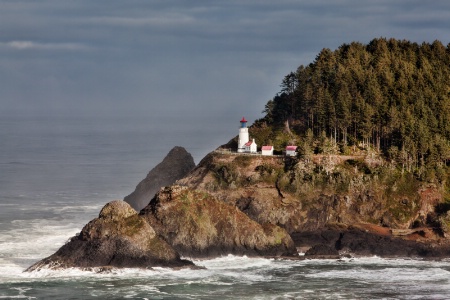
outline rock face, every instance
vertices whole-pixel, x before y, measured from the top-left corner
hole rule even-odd
[[[140,212],[148,221],[155,230],[159,234],[183,256],[201,258],[230,254],[254,256],[258,255],[277,256],[289,256],[297,253],[292,240],[285,230],[273,224],[260,224],[252,220],[235,207],[217,200],[207,193],[195,191],[182,186],[173,186],[161,190],[145,209]]]
[[[72,238],[54,254],[31,266],[27,271],[32,271],[47,268],[57,269],[74,267],[83,268],[135,267],[140,268],[147,268],[155,266],[174,267],[194,267],[192,262],[180,259],[180,255],[189,257],[202,258],[231,254],[257,256],[288,256],[297,254],[293,241],[286,231],[280,227],[270,224],[261,225],[252,220],[238,209],[215,199],[209,194],[188,189],[187,187],[173,186],[161,189],[152,200],[149,205],[138,214],[129,204],[123,201],[113,201],[104,206],[98,217],[87,224],[78,235]]]
[[[318,244],[326,244],[342,252],[350,252],[363,255],[449,257],[450,239],[450,205],[445,204],[441,186],[419,181],[410,172],[405,174],[380,160],[368,159],[363,157],[314,155],[304,159],[281,157],[272,157],[241,155],[233,155],[218,151],[207,155],[190,174],[178,182],[198,191],[208,192],[220,201],[237,207],[253,220],[261,224],[276,224],[285,229],[293,238],[297,247],[312,247]],[[379,232],[356,228],[352,225],[377,227]],[[329,244],[321,239],[325,236],[333,235]],[[340,230],[327,230],[336,223]]]
[[[114,201],[105,205],[98,217],[85,225],[80,234],[72,238],[54,254],[31,266],[27,271],[34,271],[45,267],[54,269],[76,267],[82,268],[105,267],[131,267],[146,268],[156,266],[176,267],[193,266],[191,261],[181,260],[177,252],[163,240],[157,236],[155,232],[145,219],[141,217],[124,201]]]
[[[328,257],[335,256],[339,256],[339,252],[333,247],[331,247],[327,245],[321,244],[317,244],[309,249],[305,254],[305,256],[330,256]]]
[[[403,239],[392,236],[389,230],[378,229],[371,226],[354,226],[330,225],[322,229],[313,231],[297,232],[291,235],[297,246],[304,247],[308,247],[312,245],[322,245],[339,251],[342,253],[350,253],[358,255],[367,256],[377,255],[383,257],[414,257],[437,258],[450,257],[450,245],[446,244],[436,244],[429,240],[426,244],[415,240]],[[421,231],[420,235],[427,235],[427,233]]]
[[[439,186],[419,182],[411,175],[404,175],[379,165],[371,165],[362,160],[340,157],[333,162],[333,158],[316,156],[305,161],[294,158],[237,155],[215,152],[206,156],[197,167],[175,185],[163,188],[154,196],[149,187],[164,186],[162,174],[174,174],[173,170],[183,165],[185,173],[193,167],[192,157],[182,148],[176,147],[138,186],[133,194],[126,198],[149,204],[138,213],[124,201],[113,201],[104,207],[97,218],[88,223],[82,231],[54,254],[30,267],[29,272],[44,267],[56,268],[79,267],[83,268],[102,267],[141,267],[163,266],[174,267],[193,266],[192,262],[183,260],[179,257],[206,258],[230,254],[256,256],[293,256],[297,254],[296,247],[309,249],[307,257],[336,258],[338,252],[360,255],[401,256],[415,256],[431,258],[450,257],[450,205],[444,202]]]
[[[146,206],[158,190],[162,187],[171,185],[176,181],[186,176],[195,166],[193,158],[183,147],[179,147],[177,146],[170,150],[170,151],[161,163],[160,163],[149,172],[145,179],[142,180],[137,186],[134,192],[124,198],[124,201],[128,202],[136,211],[139,211]]]

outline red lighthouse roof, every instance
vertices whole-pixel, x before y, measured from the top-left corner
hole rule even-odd
[[[246,120],[245,120],[244,116],[240,122],[242,123],[246,123],[248,121]]]

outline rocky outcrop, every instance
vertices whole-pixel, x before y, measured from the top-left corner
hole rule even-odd
[[[293,241],[284,229],[272,224],[259,224],[251,219],[234,206],[228,205],[216,199],[207,193],[193,190],[180,186],[172,186],[161,190],[144,210],[140,212],[158,233],[183,256],[201,258],[230,254],[255,256],[256,255],[279,256],[295,255],[296,251]]]
[[[300,160],[294,158],[235,155],[214,152],[207,155],[197,167],[175,185],[163,188],[152,198],[148,189],[143,188],[150,182],[142,181],[134,193],[150,203],[138,213],[124,201],[114,201],[104,207],[97,218],[88,223],[78,235],[72,238],[54,254],[30,267],[29,272],[44,267],[54,268],[133,267],[146,268],[154,266],[193,267],[193,262],[183,260],[179,257],[206,258],[229,254],[299,259],[296,249],[307,250],[306,258],[337,258],[336,251],[341,254],[424,257],[431,258],[450,257],[450,241],[448,237],[450,230],[450,205],[442,201],[443,196],[438,186],[419,182],[412,175],[397,173],[392,169],[370,165],[363,161],[353,161],[350,157],[334,163]]]
[[[72,238],[54,254],[31,266],[27,271],[32,271],[47,268],[54,269],[76,267],[83,268],[128,267],[147,268],[156,266],[173,267],[195,266],[192,262],[180,259],[179,255],[172,247],[159,237],[145,219],[141,217],[125,201],[114,201],[105,205],[97,218],[85,225],[80,234]]]
[[[186,176],[195,166],[195,164],[192,156],[182,147],[177,146],[172,149],[162,161],[147,174],[146,178],[141,181],[137,186],[134,192],[124,198],[124,201],[128,202],[136,211],[139,211],[146,206],[158,190],[162,187],[171,185],[176,181]]]
[[[208,155],[189,175],[178,182],[196,190],[207,192],[223,202],[237,207],[253,220],[261,224],[275,224],[286,229],[292,236],[297,247],[312,247],[318,244],[327,244],[326,237],[331,239],[329,246],[342,252],[347,251],[362,255],[444,257],[450,256],[449,248],[450,206],[443,201],[442,188],[435,184],[422,182],[409,173],[404,173],[385,163],[380,159],[376,161],[358,157],[346,156],[314,156],[304,159],[281,157],[271,157],[244,155],[233,155],[217,151]],[[339,230],[328,229],[338,223]],[[311,242],[305,242],[310,236]],[[370,230],[376,227],[376,231]]]
[[[296,254],[294,242],[286,231],[280,227],[270,224],[261,225],[249,218],[237,208],[217,200],[207,193],[194,191],[182,186],[170,186],[162,189],[152,200],[149,205],[138,214],[129,204],[123,201],[113,201],[104,206],[98,217],[87,224],[78,235],[72,238],[54,254],[31,266],[27,271],[39,270],[43,268],[57,269],[74,267],[83,268],[96,268],[127,267],[148,268],[156,266],[173,267],[195,267],[192,262],[180,259],[180,255],[187,257],[203,258],[230,254],[256,256],[291,256]]]
[[[407,257],[444,258],[450,256],[450,245],[447,243],[436,243],[431,235],[426,240],[418,241],[415,239],[403,239],[393,236],[390,231],[385,228],[375,228],[366,224],[354,225],[356,226],[331,225],[319,230],[292,233],[291,235],[297,246],[305,248],[315,245],[325,245],[342,253],[350,253],[361,256],[370,256],[375,255],[383,257]],[[433,234],[422,231],[418,233],[423,236]]]
[[[321,244],[317,244],[312,247],[305,252],[305,256],[309,256],[309,257],[313,256],[315,257],[319,256],[332,257],[337,257],[339,256],[339,252],[333,247],[331,247],[327,245]]]

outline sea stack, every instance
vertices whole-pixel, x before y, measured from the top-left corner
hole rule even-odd
[[[153,168],[141,182],[137,186],[134,192],[124,198],[124,201],[128,202],[137,212],[148,205],[150,201],[159,190],[162,187],[172,185],[176,181],[186,176],[190,171],[194,169],[195,165],[192,155],[182,147],[177,146],[172,148],[163,161]]]

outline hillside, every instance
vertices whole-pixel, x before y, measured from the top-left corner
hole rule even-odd
[[[215,152],[210,154],[180,183],[195,189],[206,191],[222,201],[237,207],[257,222],[276,224],[286,229],[299,247],[309,247],[322,243],[337,249],[363,254],[415,256],[448,256],[450,229],[450,171],[448,162],[450,157],[450,44],[446,48],[438,41],[420,44],[390,39],[378,38],[365,45],[358,43],[344,44],[335,50],[323,49],[311,64],[299,67],[282,80],[281,91],[265,105],[265,117],[256,121],[249,129],[251,139],[255,138],[258,145],[273,145],[279,153],[288,145],[298,145],[298,157],[268,157],[253,155],[237,155]],[[234,149],[237,142],[236,138],[222,147]]]
[[[323,49],[309,66],[299,66],[296,71],[286,75],[282,81],[280,92],[264,106],[265,116],[254,123],[250,132],[259,145],[272,144],[278,150],[289,144],[301,145],[301,154],[306,155],[314,153],[332,154],[350,154],[359,149],[371,150],[383,155],[389,161],[429,182],[445,180],[444,167],[450,157],[450,45],[445,46],[438,41],[420,44],[392,39],[378,38],[366,45],[356,42],[344,44],[335,50]]]
[[[297,247],[310,247],[323,242],[335,247],[341,235],[350,235],[345,244],[341,243],[340,247],[349,247],[349,251],[355,253],[388,255],[441,256],[434,251],[443,245],[447,250],[450,224],[449,207],[444,198],[442,186],[423,182],[409,173],[404,174],[399,170],[381,160],[366,158],[354,159],[347,156],[331,156],[316,155],[310,160],[299,158],[228,154],[214,152],[205,157],[192,173],[177,183],[199,191],[203,191],[226,203],[237,207],[251,218],[261,224],[274,224],[284,228],[293,237]],[[356,240],[360,240],[358,247],[373,240],[377,241],[368,248],[360,249],[350,245]],[[400,248],[394,251],[393,244]],[[329,240],[322,237],[329,236]]]

